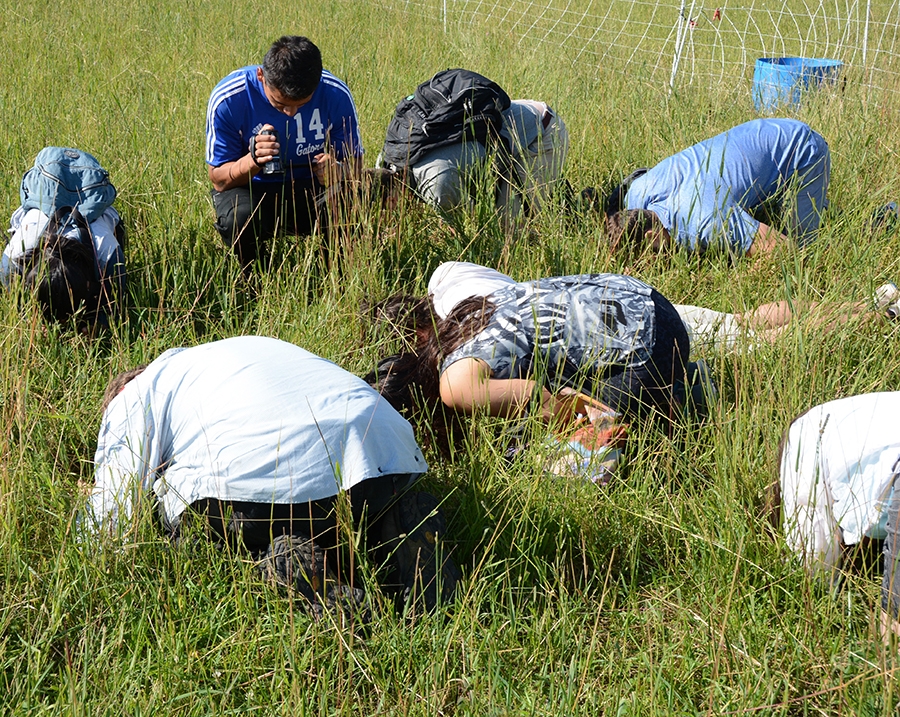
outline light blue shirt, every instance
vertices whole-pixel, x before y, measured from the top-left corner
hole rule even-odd
[[[823,138],[803,122],[786,119],[759,119],[744,123],[667,158],[631,183],[625,198],[625,209],[644,209],[654,211],[677,244],[691,251],[701,250],[720,244],[744,254],[752,244],[761,224],[747,212],[773,196],[796,175],[811,171],[825,172],[827,187],[828,148]]]
[[[366,383],[336,365],[294,345],[271,338],[251,336],[233,338],[184,349],[170,349],[157,358],[110,403],[102,419],[95,458],[95,485],[82,519],[90,530],[103,528],[115,533],[134,514],[142,496],[153,497],[161,504],[164,526],[172,528],[188,505],[202,498],[281,504],[299,503],[331,497],[369,478],[394,474],[419,476],[428,469],[409,424]]]

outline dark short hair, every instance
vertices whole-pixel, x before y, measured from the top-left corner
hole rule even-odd
[[[315,91],[320,81],[323,69],[320,49],[307,38],[302,36],[283,36],[274,42],[266,54],[262,64],[263,76],[268,84],[290,99],[298,100],[307,98]]]
[[[84,314],[79,321],[82,325],[95,323],[100,301],[100,284],[96,271],[93,250],[77,239],[63,235],[50,235],[43,238],[40,245],[22,255],[16,263],[23,276],[25,286],[35,293],[45,319],[49,322],[67,323],[77,311],[84,309]]]
[[[639,209],[637,210],[623,210],[607,216],[607,233],[609,244],[612,250],[634,253],[638,252],[642,249],[645,235],[650,230],[662,230],[664,227],[654,211]]]
[[[147,363],[120,373],[113,377],[109,382],[105,390],[102,405],[102,413],[105,413],[110,403],[124,388],[127,384],[142,373],[147,368]]]

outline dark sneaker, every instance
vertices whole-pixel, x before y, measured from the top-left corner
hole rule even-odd
[[[438,606],[452,603],[461,574],[444,545],[443,540],[446,533],[446,520],[438,501],[434,496],[421,492],[407,492],[385,514],[382,525],[382,543],[392,556],[402,588],[403,605],[408,611],[421,601],[429,612]]]
[[[894,233],[900,226],[900,208],[896,202],[889,202],[873,212],[870,221],[871,228],[875,232]]]
[[[301,595],[309,604],[309,612],[319,619],[326,611],[334,613],[358,623],[368,623],[368,612],[365,606],[365,596],[363,590],[340,583],[326,565],[325,553],[310,537],[299,535],[281,535],[274,539],[257,566],[268,580],[278,583]]]
[[[696,362],[687,363],[686,397],[687,401],[686,408],[690,414],[700,419],[709,417],[710,407],[715,404],[718,398],[718,392],[707,363],[701,359]]]

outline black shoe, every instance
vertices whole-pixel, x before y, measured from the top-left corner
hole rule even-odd
[[[600,212],[602,209],[602,199],[598,191],[594,187],[588,186],[583,189],[580,193],[580,207],[583,212]]]
[[[411,610],[419,603],[423,603],[426,610],[431,611],[440,605],[448,605],[452,603],[461,574],[442,542],[446,532],[446,521],[437,499],[429,494],[420,492],[407,492],[385,514],[382,526],[382,539],[384,546],[392,555],[402,589],[402,609]]]
[[[310,537],[299,535],[281,535],[274,539],[257,566],[268,580],[278,583],[301,595],[308,603],[308,609],[314,617],[321,618],[326,611],[358,624],[366,624],[370,617],[365,606],[365,596],[363,591],[338,582],[333,573],[326,566],[325,553]]]
[[[718,391],[713,380],[707,364],[701,359],[696,362],[687,363],[686,400],[686,409],[689,414],[701,420],[709,416],[711,406],[717,402],[718,396]]]
[[[874,211],[870,220],[870,225],[873,232],[890,233],[894,233],[900,226],[900,208],[896,202],[890,202]]]

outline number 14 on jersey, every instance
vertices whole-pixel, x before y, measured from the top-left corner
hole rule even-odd
[[[294,117],[296,128],[296,144],[304,144],[307,142],[306,132],[310,133],[316,141],[321,141],[325,139],[324,125],[321,120],[319,108],[314,108],[306,128],[304,128],[304,122],[302,110],[297,113]]]

